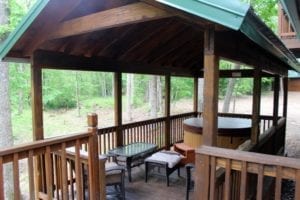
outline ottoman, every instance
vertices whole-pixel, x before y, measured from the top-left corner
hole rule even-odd
[[[167,186],[169,186],[169,175],[172,173],[177,169],[178,171],[178,176],[180,176],[180,170],[179,166],[180,161],[182,158],[180,154],[176,152],[172,151],[161,151],[151,155],[151,156],[145,159],[145,182],[147,182],[148,178],[149,169],[152,167],[157,167],[166,169],[165,170],[165,174],[167,181]]]

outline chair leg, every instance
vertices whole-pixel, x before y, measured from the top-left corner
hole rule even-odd
[[[147,182],[148,176],[148,162],[145,162],[145,182]]]

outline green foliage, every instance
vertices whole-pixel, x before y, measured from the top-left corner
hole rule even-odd
[[[193,80],[194,79],[190,78],[172,77],[171,80],[171,100],[174,101],[184,98],[189,98],[193,96]]]

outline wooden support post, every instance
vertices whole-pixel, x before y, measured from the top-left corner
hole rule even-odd
[[[166,75],[165,78],[165,115],[166,119],[165,126],[165,149],[169,150],[170,148],[170,142],[171,129],[170,120],[170,97],[171,83],[171,79],[170,75]]]
[[[202,155],[197,153],[196,156],[196,163],[195,184],[195,193],[194,195],[195,199],[201,200],[205,200],[209,199],[209,189],[210,173],[209,169],[210,169],[210,160],[208,155]]]
[[[42,73],[41,68],[37,62],[35,60],[35,55],[34,55],[32,60],[31,61],[31,94],[32,116],[33,139],[35,141],[44,139],[43,124],[43,114],[42,91]],[[43,156],[36,156],[34,159],[34,166],[35,172],[34,170],[35,196],[37,197],[39,192],[45,192],[46,190],[45,175],[45,165]]]
[[[273,87],[274,92],[273,107],[273,126],[276,126],[278,123],[278,115],[279,101],[280,85],[280,78],[277,74],[274,78],[274,89]]]
[[[211,26],[205,30],[204,41],[204,49],[205,47],[204,54],[204,91],[203,128],[203,144],[209,146],[216,146],[217,130],[217,125],[218,121],[217,117],[218,109],[218,95],[219,73],[219,57],[215,53],[214,47],[215,35],[214,30]]]
[[[193,105],[193,109],[195,113],[197,113],[198,116],[198,77],[195,77],[194,80],[194,92]]]
[[[97,135],[98,127],[98,119],[97,114],[93,113],[89,114],[88,115],[87,120],[89,133],[90,133],[88,141],[88,164],[89,174],[88,172],[89,180],[89,198],[92,199],[105,199],[106,196],[105,189],[102,188],[102,190],[100,193],[99,181],[100,183],[100,178],[105,180],[105,176],[103,177],[99,177],[99,165],[98,144],[98,140]]]
[[[261,71],[259,68],[255,68],[254,73],[253,93],[253,97],[252,116],[252,122],[251,139],[251,143],[253,144],[257,144],[259,139],[259,134],[260,116],[260,109],[261,91]]]
[[[123,141],[122,124],[122,73],[118,72],[117,72],[115,73],[114,74],[114,102],[115,122],[115,126],[117,126],[116,136],[117,138],[117,146],[122,146],[124,145]]]
[[[288,77],[284,77],[283,80],[283,117],[287,118],[285,117],[287,117],[287,113],[288,97]]]

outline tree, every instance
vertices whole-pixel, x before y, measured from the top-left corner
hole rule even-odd
[[[12,146],[13,144],[12,128],[11,121],[11,113],[9,95],[9,78],[8,64],[0,61],[0,148],[3,147]],[[4,165],[4,174],[5,192],[5,196],[9,199],[13,199],[13,184],[12,179],[13,175],[12,170],[12,164]],[[0,0],[0,26],[8,24],[8,0]],[[0,38],[3,41],[3,32]]]
[[[127,74],[127,82],[126,86],[127,102],[127,117],[129,121],[132,121],[132,112],[133,102],[134,86],[134,75],[132,74]]]
[[[225,97],[222,111],[223,113],[227,113],[229,111],[230,103],[234,89],[236,82],[236,78],[230,78],[227,85],[226,93]],[[240,69],[240,65],[239,64],[235,64],[233,68],[234,69]]]
[[[157,116],[158,105],[157,98],[157,76],[153,76],[155,75],[151,76],[151,77],[149,81],[149,96],[150,102],[149,100],[150,106],[150,114],[151,118],[156,118]]]

